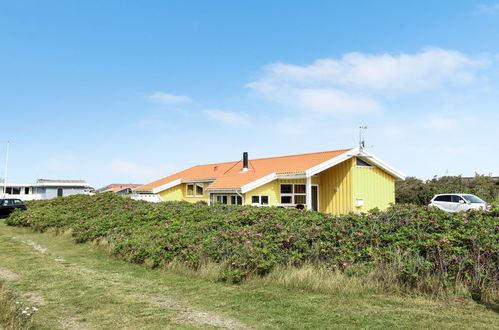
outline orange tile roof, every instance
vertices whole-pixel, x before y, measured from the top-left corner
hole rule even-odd
[[[208,190],[238,189],[247,184],[273,173],[281,174],[294,173],[301,173],[315,166],[351,150],[351,149],[337,150],[277,157],[254,159],[249,158],[249,170],[245,172],[241,172],[242,166],[242,161],[211,164],[195,166],[167,177],[139,187],[134,190],[151,190],[179,179],[185,180],[204,179],[208,179],[215,180],[208,186]]]

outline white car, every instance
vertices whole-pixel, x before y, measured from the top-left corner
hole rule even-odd
[[[471,194],[438,194],[433,197],[433,199],[429,202],[429,206],[436,207],[444,211],[449,212],[456,212],[470,210],[482,210],[486,209],[486,202],[482,200],[476,196]]]

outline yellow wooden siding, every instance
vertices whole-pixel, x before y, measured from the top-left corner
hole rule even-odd
[[[343,214],[351,212],[353,209],[352,199],[353,195],[352,188],[352,168],[354,163],[352,159],[349,159],[318,174],[319,190],[319,211],[332,214]]]
[[[297,183],[306,184],[306,179],[278,179],[247,192],[245,195],[245,205],[251,205],[251,196],[258,195],[264,195],[269,196],[269,206],[280,204],[280,185],[288,183]],[[316,177],[312,177],[312,183],[315,184],[320,180]]]
[[[273,181],[266,184],[256,188],[243,195],[245,196],[244,201],[245,205],[251,205],[251,196],[258,195],[264,195],[269,196],[269,205],[274,205],[278,203],[279,197],[279,184],[277,179]]]
[[[354,210],[357,212],[366,212],[376,207],[383,210],[387,208],[390,204],[395,202],[395,178],[379,168],[367,168],[353,166],[353,196]],[[355,207],[356,199],[358,198],[364,199],[364,206],[360,207]]]
[[[165,201],[178,201],[183,200],[194,203],[198,201],[203,201],[208,202],[209,195],[206,189],[210,183],[204,183],[203,197],[186,197],[186,185],[187,184],[183,183],[176,186],[163,191],[159,193],[160,197]]]

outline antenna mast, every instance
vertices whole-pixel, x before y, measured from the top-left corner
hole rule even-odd
[[[3,192],[4,198],[6,194],[7,182],[8,164],[9,151],[10,143],[10,141],[7,141],[6,156],[5,164],[4,179],[4,187]]]
[[[362,131],[367,129],[369,127],[367,126],[359,126],[359,148],[362,149],[365,147],[365,142],[363,138],[362,137]]]

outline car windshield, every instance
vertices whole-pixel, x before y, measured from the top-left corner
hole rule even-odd
[[[485,203],[485,202],[476,196],[472,195],[462,195],[463,199],[464,197],[468,202],[473,203]]]

